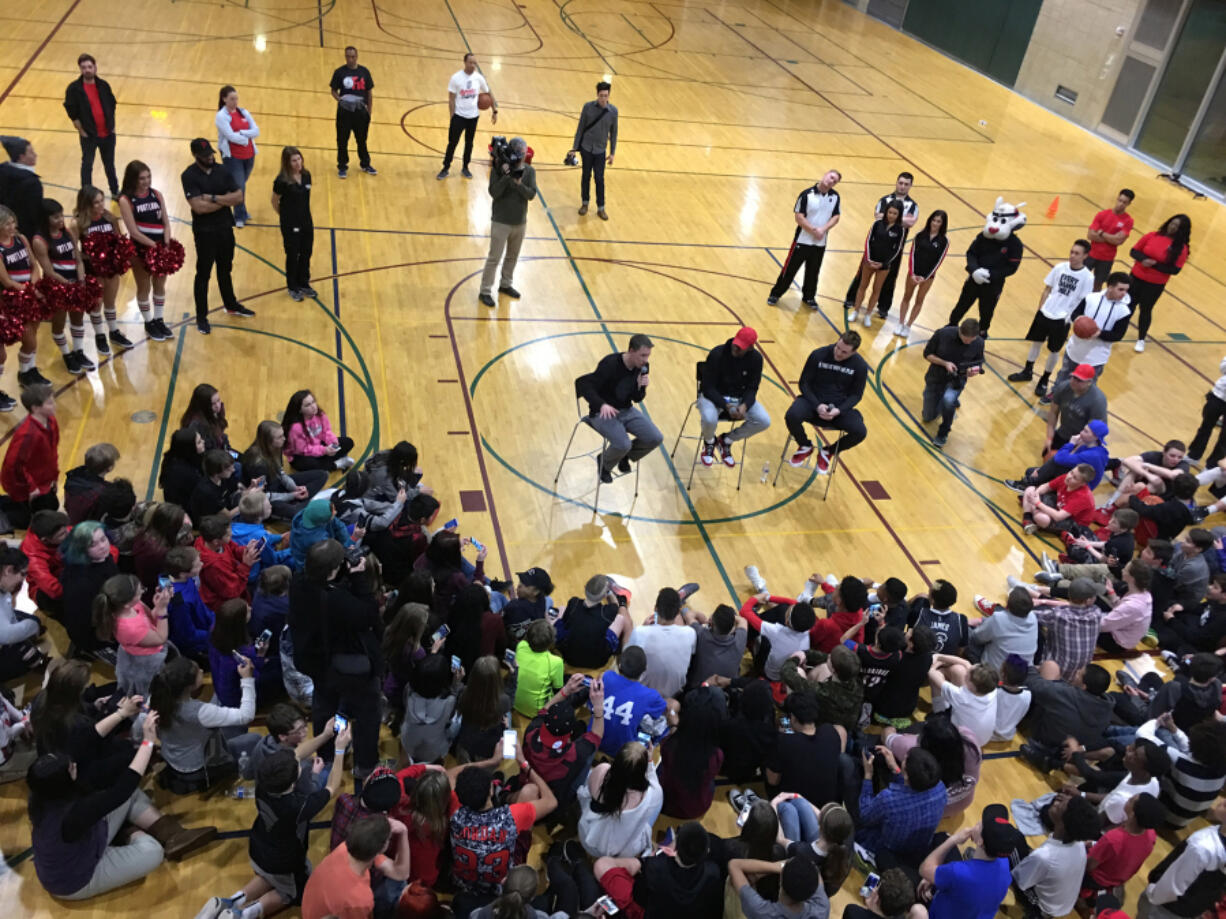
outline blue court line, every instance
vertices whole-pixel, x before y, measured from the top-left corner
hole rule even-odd
[[[340,314],[339,273],[337,253],[337,239],[335,230],[330,230],[333,301],[333,309],[338,327],[335,332],[335,348],[338,361],[343,360],[343,348],[340,331]],[[338,366],[337,376],[340,436],[347,436],[347,418],[344,383],[344,375]]]
[[[698,531],[734,603],[739,602],[739,596],[729,576],[689,493],[685,488],[680,475],[662,442],[658,450],[665,461]],[[579,267],[543,195],[538,188],[537,196],[573,271],[595,316],[602,321],[600,325],[611,351],[615,353],[619,351],[590,291]],[[650,418],[649,412],[640,404],[645,415]]]
[[[169,415],[173,402],[178,377],[188,324],[184,323],[179,327],[177,344],[166,395],[157,442],[155,447],[153,463],[144,500],[149,501],[153,499],[169,422]],[[189,315],[185,312],[181,315],[185,321]]]

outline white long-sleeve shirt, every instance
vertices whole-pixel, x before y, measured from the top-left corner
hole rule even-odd
[[[222,157],[231,157],[231,144],[242,146],[250,144],[253,154],[258,152],[254,140],[260,133],[258,126],[248,111],[241,106],[237,109],[248,122],[249,128],[236,132],[231,125],[231,113],[223,105],[215,116],[215,122],[218,132],[218,149]]]
[[[1221,374],[1214,384],[1212,390],[1213,394],[1219,399],[1226,400],[1226,357],[1223,357],[1219,367],[1219,373]]]
[[[1219,827],[1211,826],[1197,831],[1188,837],[1186,849],[1167,869],[1158,880],[1147,887],[1145,893],[1151,903],[1161,905],[1175,901],[1184,894],[1195,880],[1204,872],[1226,869],[1226,850]]]

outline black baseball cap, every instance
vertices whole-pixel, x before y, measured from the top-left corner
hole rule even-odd
[[[1008,856],[1023,838],[1019,830],[1010,823],[1008,810],[1003,804],[990,804],[983,809],[981,820],[981,838],[985,852],[990,856],[998,858]]]
[[[517,574],[519,581],[527,586],[535,588],[545,594],[550,594],[554,589],[554,585],[549,575],[544,568],[534,567]]]
[[[197,137],[190,142],[190,148],[191,152],[194,156],[206,153],[215,153],[208,139],[201,137]]]

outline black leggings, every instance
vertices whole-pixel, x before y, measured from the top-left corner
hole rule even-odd
[[[1129,294],[1139,314],[1137,326],[1139,339],[1143,340],[1147,338],[1147,334],[1151,324],[1154,305],[1165,289],[1165,285],[1145,281],[1133,275],[1130,278]]]
[[[577,916],[585,909],[591,907],[603,892],[588,863],[584,860],[569,866],[563,859],[555,856],[548,859],[545,866],[549,885],[546,891],[534,900],[533,904],[537,909],[550,914],[561,912],[568,916]]]
[[[308,287],[310,279],[310,263],[313,247],[313,225],[309,224],[299,227],[280,226],[286,258],[286,286],[290,291]]]
[[[290,462],[295,471],[303,471],[318,470],[331,471],[337,468],[336,460],[346,456],[351,452],[355,444],[351,438],[342,435],[338,439],[339,451],[331,455],[315,456],[299,455],[291,457]]]

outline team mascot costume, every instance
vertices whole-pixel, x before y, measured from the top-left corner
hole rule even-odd
[[[959,298],[950,315],[949,324],[957,325],[977,300],[981,334],[985,339],[1006,278],[1017,272],[1022,256],[1022,244],[1014,232],[1026,224],[1026,215],[1019,210],[1026,204],[1011,205],[998,196],[993,212],[988,216],[983,229],[967,249],[966,256],[968,277],[964,284]]]

